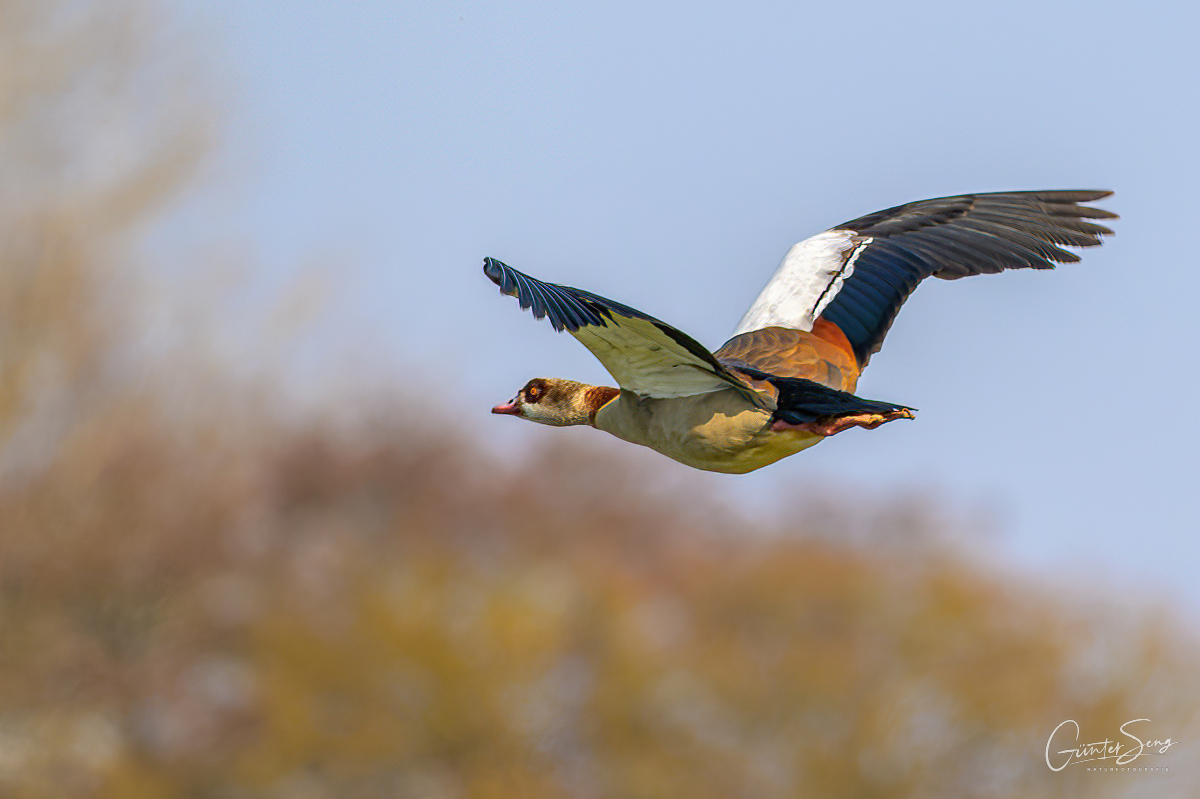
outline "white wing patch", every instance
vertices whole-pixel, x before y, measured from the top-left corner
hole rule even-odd
[[[858,256],[874,240],[849,230],[833,229],[809,238],[793,246],[787,253],[776,271],[740,322],[733,335],[775,326],[808,331],[812,329],[815,320],[834,298],[851,275]]]
[[[623,389],[651,398],[671,398],[696,395],[729,388],[732,382],[715,374],[710,366],[667,335],[650,321],[615,314],[608,325],[582,327],[571,333],[592,352]]]

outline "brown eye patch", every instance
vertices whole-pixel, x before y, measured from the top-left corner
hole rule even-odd
[[[525,392],[525,401],[531,403],[535,403],[539,401],[544,392],[542,386],[534,384],[528,387]]]

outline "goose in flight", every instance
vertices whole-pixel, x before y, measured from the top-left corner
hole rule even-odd
[[[1111,229],[1087,220],[1117,218],[1112,212],[1081,204],[1109,196],[1109,191],[1069,190],[969,194],[914,202],[863,216],[792,246],[729,340],[713,353],[685,333],[645,313],[587,291],[539,281],[495,259],[484,259],[484,274],[538,318],[548,318],[555,331],[568,331],[596,356],[620,387],[593,386],[556,378],[531,379],[513,399],[491,410],[552,426],[589,425],[698,469],[728,473],[749,473],[852,427],[874,428],[889,421],[913,417],[913,408],[854,396],[858,376],[880,346],[901,305],[921,280],[929,276],[951,279],[1018,268],[1048,269],[1080,258],[1062,247],[1095,247]]]

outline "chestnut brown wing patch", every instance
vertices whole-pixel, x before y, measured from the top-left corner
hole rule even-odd
[[[842,391],[852,391],[856,385],[859,369],[857,361],[848,341],[837,327],[825,320],[819,319],[811,332],[781,327],[769,327],[741,334],[732,338],[713,354],[727,367],[741,371],[753,383],[758,382],[744,371],[743,367],[780,377],[805,379]]]

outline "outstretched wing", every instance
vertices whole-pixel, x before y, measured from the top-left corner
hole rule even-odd
[[[734,387],[760,407],[766,400],[716,360],[706,348],[679,330],[637,310],[589,292],[537,280],[493,258],[485,258],[484,274],[500,287],[501,293],[516,297],[522,308],[530,308],[536,318],[548,318],[556,331],[568,331],[595,355],[623,389],[648,397],[667,398],[696,395]]]
[[[905,204],[851,221],[794,245],[739,325],[734,336],[772,326],[810,331],[818,317],[836,324],[849,341],[861,367],[877,352],[898,310],[916,285],[927,276],[949,279],[1016,268],[1050,269],[1057,263],[1079,261],[1078,254],[1060,248],[1097,246],[1110,229],[1087,219],[1113,219],[1115,213],[1079,204],[1110,196],[1109,190],[1077,190],[985,193],[933,199]]]

